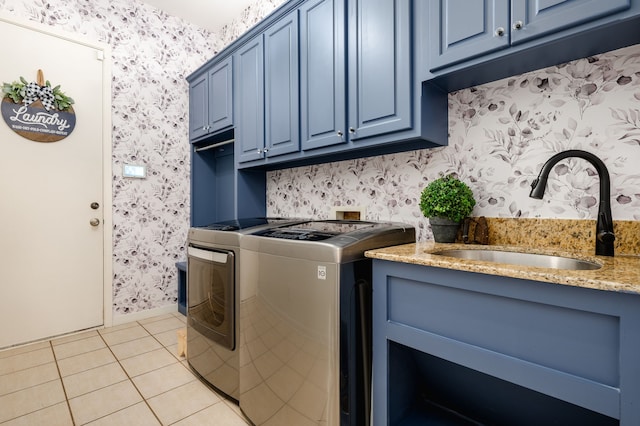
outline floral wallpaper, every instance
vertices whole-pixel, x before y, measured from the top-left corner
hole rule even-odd
[[[126,314],[177,303],[177,274],[175,262],[186,259],[185,246],[189,222],[188,86],[185,77],[212,56],[222,45],[219,38],[205,30],[188,24],[137,0],[0,0],[0,11],[18,18],[41,23],[84,36],[89,40],[107,43],[112,47],[112,95],[113,239],[113,316]],[[122,179],[121,172],[123,163],[147,164],[147,178],[143,180]]]
[[[603,160],[611,175],[611,201],[614,220],[640,220],[640,69],[640,44],[622,49],[455,92],[449,94],[449,143],[448,147],[269,172],[267,176],[267,210],[269,215],[328,218],[332,206],[365,206],[367,220],[390,220],[408,223],[417,227],[419,240],[433,239],[428,223],[419,209],[420,194],[426,184],[440,175],[454,173],[470,186],[477,200],[472,216],[586,219],[596,219],[600,182],[593,166],[585,160],[572,158],[558,163],[551,173],[543,200],[529,199],[530,185],[546,160],[556,153],[570,149],[588,150]]]
[[[223,46],[226,46],[235,40],[248,30],[255,25],[272,12],[287,0],[254,0],[241,14],[241,15],[228,24],[223,27],[218,34]]]

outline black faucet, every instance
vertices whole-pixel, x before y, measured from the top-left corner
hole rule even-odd
[[[608,171],[604,163],[598,157],[591,153],[580,150],[568,150],[559,153],[551,157],[543,166],[538,177],[531,184],[532,189],[530,193],[530,197],[538,199],[542,199],[546,187],[548,176],[553,166],[562,159],[570,157],[576,157],[584,159],[588,161],[595,167],[599,177],[599,181],[600,185],[599,190],[600,197],[598,215],[596,227],[595,255],[614,256],[614,244],[615,236],[613,230],[613,224],[610,201],[610,179]]]

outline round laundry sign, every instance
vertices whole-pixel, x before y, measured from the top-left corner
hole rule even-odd
[[[75,129],[76,119],[72,105],[74,100],[60,91],[60,85],[53,88],[49,82],[43,83],[42,73],[39,69],[37,82],[28,83],[22,76],[19,81],[3,84],[2,89],[5,95],[1,103],[1,113],[5,122],[14,132],[27,139],[39,142],[55,142],[65,138]]]

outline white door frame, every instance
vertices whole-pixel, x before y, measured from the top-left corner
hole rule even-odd
[[[111,49],[108,44],[92,40],[46,25],[18,18],[5,12],[0,12],[0,20],[8,23],[92,48],[102,53],[102,78],[103,82],[102,89],[103,98],[102,113],[102,152],[103,156],[102,175],[103,186],[102,190],[103,196],[101,203],[103,207],[103,278],[103,318],[105,327],[111,326],[113,322],[113,311],[112,307],[113,295],[113,270],[112,259],[113,243],[112,232],[113,226],[112,203],[112,138],[111,115]]]

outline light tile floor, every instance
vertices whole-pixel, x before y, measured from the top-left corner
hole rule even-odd
[[[203,384],[190,369],[185,358],[177,356],[177,330],[185,327],[186,318],[177,312],[114,327],[86,332],[51,340],[0,351],[0,422],[1,426],[26,425],[66,426],[71,425],[180,425],[245,426],[249,424],[242,415],[237,405]]]

